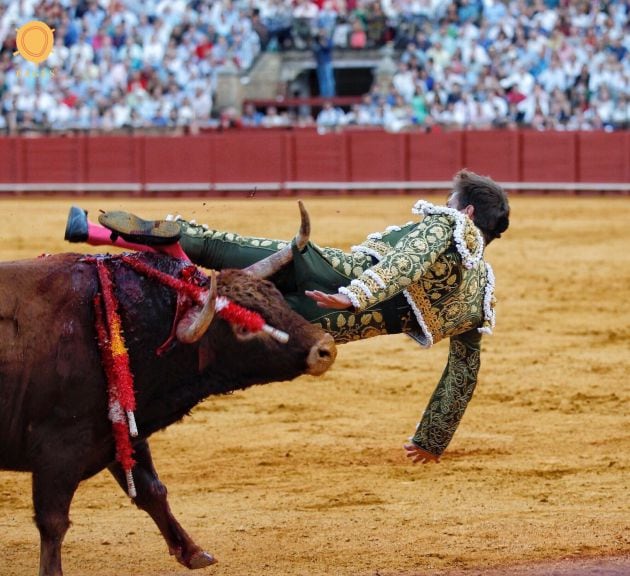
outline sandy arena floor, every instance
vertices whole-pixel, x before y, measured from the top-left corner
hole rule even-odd
[[[476,395],[450,447],[439,465],[413,466],[404,457],[402,445],[413,429],[445,365],[447,343],[426,352],[404,336],[382,337],[340,347],[337,364],[324,377],[275,384],[205,401],[184,421],[151,439],[157,468],[169,488],[172,508],[196,541],[218,557],[220,563],[199,573],[214,576],[302,576],[520,575],[630,574],[630,384],[630,200],[621,198],[513,198],[512,229],[486,251],[497,277],[498,322],[494,337],[484,339],[481,376]],[[135,199],[1,200],[0,257],[5,260],[73,249],[62,240],[67,208],[74,200],[90,210],[127,208],[149,218],[176,212],[220,228],[265,236],[291,237],[297,225],[296,200],[139,200]],[[64,542],[64,565],[67,576],[165,576],[189,574],[171,558],[153,522],[134,508],[105,472],[82,484],[71,509],[73,524]],[[313,241],[346,248],[387,225],[409,221],[414,196],[371,198],[306,198],[313,220]],[[0,576],[23,576],[37,573],[39,537],[32,521],[29,475],[4,472],[0,473]]]

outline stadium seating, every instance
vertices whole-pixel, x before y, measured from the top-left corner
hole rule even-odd
[[[509,128],[524,127],[540,130],[616,130],[628,128],[630,109],[630,69],[627,1],[613,0],[596,2],[557,0],[255,0],[251,3],[244,0],[123,0],[113,1],[26,0],[0,4],[0,130],[10,134],[61,132],[193,131],[237,127],[250,120],[239,110],[226,112],[215,105],[218,76],[226,70],[247,72],[263,51],[310,50],[314,34],[323,31],[332,39],[335,51],[359,51],[389,45],[395,49],[397,69],[387,84],[375,82],[366,97],[318,121],[320,132],[366,126],[390,131]],[[46,62],[39,66],[14,55],[16,28],[33,19],[40,19],[55,29],[55,49]],[[259,127],[294,126],[299,120],[281,112],[268,119],[267,108],[257,111]],[[299,124],[317,124],[315,117]]]

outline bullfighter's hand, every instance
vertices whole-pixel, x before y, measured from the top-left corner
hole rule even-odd
[[[350,308],[352,304],[349,298],[342,294],[327,294],[317,290],[312,291],[305,291],[306,296],[307,296],[316,302],[319,307],[333,309],[345,309]]]
[[[412,460],[414,464],[419,462],[424,464],[430,462],[440,463],[439,457],[434,455],[427,451],[419,447],[412,443],[408,444],[404,444],[404,448],[406,452],[406,456]]]

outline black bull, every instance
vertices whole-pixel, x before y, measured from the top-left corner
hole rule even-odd
[[[61,576],[61,544],[69,525],[68,515],[72,497],[79,483],[107,467],[122,487],[126,488],[125,474],[115,459],[115,450],[108,410],[107,384],[96,339],[93,299],[100,287],[94,264],[77,255],[67,254],[0,264],[0,469],[32,472],[35,520],[41,536],[40,576]],[[178,343],[159,358],[154,351],[169,337],[177,300],[172,290],[140,275],[117,260],[112,260],[112,274],[136,391],[136,417],[139,435],[133,442],[136,463],[133,472],[137,493],[134,503],[152,517],[178,561],[190,569],[210,565],[215,559],[196,545],[170,512],[165,489],[154,470],[147,439],[153,433],[179,420],[205,397],[268,382],[292,379],[304,373],[321,374],[334,362],[335,348],[331,337],[290,310],[273,284],[241,271],[227,270],[218,274],[217,293],[264,316],[268,324],[287,332],[291,339],[283,345],[264,333],[248,334],[216,316],[200,340],[191,344]],[[146,254],[138,258],[176,277],[184,263],[167,257]]]

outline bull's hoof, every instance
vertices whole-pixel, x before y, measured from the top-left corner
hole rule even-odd
[[[197,569],[204,568],[211,565],[216,563],[217,561],[212,555],[202,551],[197,553],[191,557],[189,565],[190,569]]]
[[[189,569],[197,569],[204,568],[218,562],[215,557],[210,554],[200,550],[191,555],[189,558],[185,558],[180,549],[171,549],[170,553],[175,556],[178,562]]]

